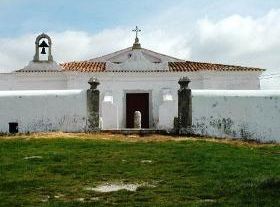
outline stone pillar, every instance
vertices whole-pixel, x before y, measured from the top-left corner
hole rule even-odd
[[[135,111],[134,116],[134,128],[139,129],[141,129],[141,112],[139,111]]]
[[[88,114],[87,127],[88,131],[95,132],[100,130],[99,121],[99,99],[100,93],[97,87],[100,83],[99,83],[98,79],[94,78],[89,78],[91,79],[87,82],[90,84],[90,89],[87,90],[87,110]]]
[[[188,86],[189,82],[190,84],[190,80],[188,77],[184,77],[179,80],[180,89],[178,91],[178,124],[179,134],[185,134],[187,135],[192,133],[192,99],[191,90]]]

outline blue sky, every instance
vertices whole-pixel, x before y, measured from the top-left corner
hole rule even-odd
[[[277,0],[237,0],[233,1],[229,0],[143,0],[139,1],[133,0],[52,0],[45,1],[33,0],[0,0],[0,18],[6,21],[1,21],[0,36],[5,37],[17,36],[26,33],[36,33],[44,31],[54,31],[59,32],[67,30],[81,30],[91,33],[95,33],[101,30],[118,26],[128,26],[138,24],[146,24],[151,20],[156,19],[160,16],[179,7],[185,9],[183,16],[186,17],[186,24],[190,24],[194,20],[206,16],[214,20],[234,14],[238,14],[248,16],[261,16],[271,9],[280,7],[280,2]],[[162,25],[154,25],[158,27]]]
[[[215,62],[267,68],[272,71],[278,71],[280,47],[280,0],[274,0],[149,0],[79,0],[50,0],[46,1],[32,0],[0,0],[0,17],[1,21],[0,34],[0,71],[8,71],[22,67],[32,58],[34,51],[34,38],[42,32],[50,34],[54,43],[54,57],[59,62],[87,59],[130,46],[133,41],[133,34],[131,30],[136,24],[141,27],[140,41],[144,47],[181,58],[192,60],[208,62]]]

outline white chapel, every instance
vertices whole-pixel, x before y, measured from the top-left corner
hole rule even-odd
[[[160,113],[166,113],[167,108],[170,116],[176,116],[177,110],[177,91],[179,87],[178,80],[182,77],[186,76],[191,80],[190,89],[236,90],[256,90],[260,89],[260,83],[259,76],[263,73],[263,69],[248,67],[188,61],[162,54],[148,49],[142,48],[138,36],[139,29],[136,27],[136,37],[132,47],[126,48],[100,57],[96,57],[88,60],[70,62],[61,64],[55,62],[52,53],[52,42],[50,37],[46,34],[42,34],[37,37],[35,43],[35,54],[32,61],[25,67],[10,73],[4,73],[0,74],[0,90],[6,91],[15,90],[54,90],[89,89],[88,80],[92,77],[96,77],[99,81],[101,117],[103,117],[103,128],[131,128],[133,114],[136,109],[141,111],[144,128],[159,128],[158,123]],[[162,105],[165,111],[161,112]]]

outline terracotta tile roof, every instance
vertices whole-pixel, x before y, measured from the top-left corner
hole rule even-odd
[[[187,61],[185,62],[170,62],[168,63],[169,69],[170,70],[166,72],[185,72],[206,71],[266,71],[263,69],[250,67],[246,67],[229,65],[217,64],[207,63],[197,62]],[[72,62],[61,64],[59,65],[61,65],[63,69],[62,71],[68,71],[87,72],[105,72],[106,67],[106,63],[104,62],[95,62],[85,61],[81,61],[79,62]],[[148,71],[151,72],[164,72],[162,71]],[[130,71],[120,71],[123,72],[132,72]],[[144,71],[140,71],[138,72],[142,72]],[[134,71],[137,72],[139,71]]]
[[[63,69],[63,71],[70,71],[87,72],[103,72],[105,70],[106,64],[105,62],[93,62],[85,61],[82,61],[78,62],[72,62],[61,64],[60,65]]]
[[[172,72],[188,72],[203,71],[207,70],[212,71],[264,71],[264,69],[248,67],[236,66],[231,65],[215,64],[209,63],[195,62],[188,61],[184,62],[169,62],[169,70]]]

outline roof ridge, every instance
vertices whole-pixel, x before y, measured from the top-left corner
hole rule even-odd
[[[166,57],[174,59],[179,60],[178,62],[185,61],[187,60],[177,58],[172,56],[163,54],[149,49],[143,48],[141,49],[143,49],[153,53],[155,53],[159,55],[165,56]]]
[[[88,59],[89,62],[93,62],[90,60],[99,59],[103,59],[104,57],[118,53],[120,53],[129,49],[132,49],[132,47],[129,47],[119,50],[116,51],[111,53],[99,56],[94,58]]]
[[[94,60],[99,59],[103,59],[107,57],[110,58],[115,56],[113,55],[118,55],[129,50],[132,50],[132,47],[128,47],[120,50],[115,51],[111,53],[99,56],[94,58],[88,59],[88,61],[92,62]],[[149,52],[147,53],[152,53],[168,58],[174,59],[180,61],[185,61],[184,59],[180,59],[172,56],[160,53],[149,49],[143,48],[139,49],[142,50]]]

